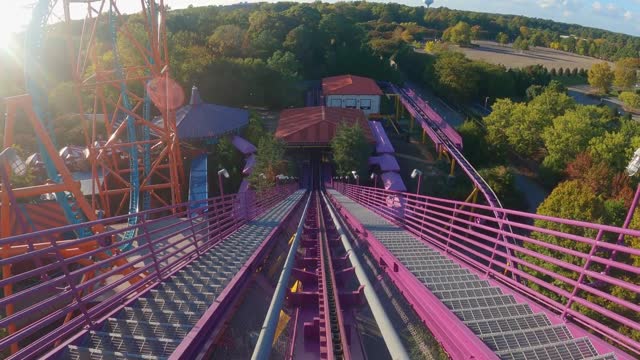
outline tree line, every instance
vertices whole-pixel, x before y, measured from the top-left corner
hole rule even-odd
[[[562,23],[549,20],[521,16],[481,13],[469,11],[454,10],[440,7],[442,8],[429,9],[426,13],[424,23],[417,22],[439,32],[437,34],[443,34],[449,29],[453,28],[461,22],[468,24],[468,28],[475,39],[496,41],[505,44],[510,42],[518,44],[518,48],[527,48],[531,46],[541,46],[608,60],[616,60],[631,57],[637,57],[640,50],[640,38],[633,36],[579,25]],[[471,31],[476,26],[476,30]]]

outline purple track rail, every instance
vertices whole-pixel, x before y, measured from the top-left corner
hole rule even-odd
[[[420,123],[422,127],[436,144],[436,146],[444,146],[449,154],[452,156],[467,176],[482,193],[489,206],[495,209],[494,213],[495,219],[500,219],[503,215],[500,211],[503,207],[499,199],[493,190],[461,152],[462,142],[459,135],[432,109],[423,101],[420,99],[412,89],[403,88],[399,88],[390,83],[387,86],[395,93],[399,95],[401,102],[408,110]],[[508,242],[512,244],[515,242],[509,234],[513,232],[508,223],[504,226],[508,231],[501,235],[504,242]],[[514,278],[518,280],[518,275],[514,273]],[[517,267],[518,263],[514,261],[513,266]],[[507,247],[507,252],[512,251]]]
[[[436,114],[426,103],[419,103],[416,99],[417,95],[411,89],[399,88],[392,84],[388,84],[392,91],[400,96],[400,101],[416,119],[434,142],[445,147],[447,151],[456,161],[468,177],[483,194],[488,204],[493,207],[498,208],[503,208],[497,196],[491,188],[464,156],[461,151],[461,141],[455,142],[456,137],[451,134],[450,126],[443,128],[442,124],[443,120],[439,117],[436,119],[431,118]]]
[[[640,250],[615,244],[617,236],[640,237],[640,231],[539,215],[475,204],[334,182],[334,188],[348,197],[401,227],[458,262],[470,268],[482,278],[512,294],[535,309],[546,312],[553,323],[565,324],[575,337],[588,337],[600,353],[615,352],[619,359],[633,358],[621,349],[640,357],[640,343],[637,338],[640,328],[637,315],[640,309],[636,299],[640,291],[640,268],[633,265],[632,259],[640,257]],[[587,230],[590,237],[575,235],[573,229]],[[571,250],[561,246],[564,241],[580,245]],[[505,236],[513,237],[517,242],[504,244],[500,239]],[[613,260],[608,256],[615,250],[623,260]],[[514,257],[518,259],[519,268],[507,265]],[[562,271],[550,270],[545,264],[553,264]],[[508,273],[516,273],[522,281],[515,281]],[[530,224],[536,220],[545,222],[543,227]],[[603,272],[605,265],[613,268],[609,274]],[[555,243],[542,240],[553,236]],[[403,207],[402,212],[395,209],[399,204]],[[515,232],[505,229],[509,225]],[[615,348],[609,344],[615,343],[619,348]]]

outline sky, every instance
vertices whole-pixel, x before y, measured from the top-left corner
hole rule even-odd
[[[445,6],[449,8],[493,13],[512,14],[543,18],[563,22],[572,23],[640,36],[640,0],[434,0],[432,7]],[[30,8],[37,0],[0,0],[0,46],[8,33],[18,31],[28,22],[30,15]],[[191,4],[195,6],[208,5],[224,5],[238,3],[240,0],[164,0],[173,9],[186,7]],[[124,12],[133,12],[140,2],[131,0],[121,0],[118,7]],[[412,6],[422,5],[422,0],[398,0],[397,2]],[[77,13],[84,15],[84,10]]]

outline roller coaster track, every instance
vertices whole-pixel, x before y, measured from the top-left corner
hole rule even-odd
[[[126,110],[131,111],[132,109],[128,96],[126,83],[119,56],[119,52],[117,46],[117,33],[115,23],[115,16],[112,3],[110,3],[109,18],[109,22],[112,44],[112,48],[114,56],[114,61],[117,77],[121,80],[120,85],[120,93],[123,105]],[[139,210],[139,178],[138,155],[138,150],[136,146],[132,144],[129,150],[130,178],[130,182],[131,188],[129,198],[129,214],[136,214]],[[127,124],[128,139],[130,143],[135,143],[137,138],[136,133],[135,120],[133,116],[127,114],[125,120]],[[134,227],[125,234],[125,241],[131,239],[136,236],[137,230],[134,226],[137,222],[137,217],[131,216],[128,220],[128,226]],[[125,250],[132,245],[124,245],[120,250]]]
[[[401,96],[401,101],[406,107],[410,107],[420,116],[416,118],[422,125],[427,127],[433,131],[441,143],[446,149],[449,154],[454,158],[468,177],[473,183],[483,194],[488,204],[493,207],[499,208],[503,207],[500,201],[495,193],[487,183],[480,175],[477,171],[464,156],[461,151],[449,138],[443,131],[441,127],[434,123],[408,92],[407,88],[399,88],[392,84],[389,85],[393,92]]]
[[[392,91],[400,96],[400,101],[405,107],[410,108],[417,114],[416,119],[420,122],[423,129],[427,130],[427,128],[431,130],[430,136],[435,136],[440,143],[457,163],[474,185],[484,196],[489,205],[496,210],[492,211],[497,219],[508,220],[505,214],[500,211],[503,207],[499,199],[493,190],[472,165],[464,156],[461,151],[451,140],[440,127],[428,116],[424,110],[409,93],[410,89],[404,88],[399,88],[392,84],[387,84]],[[514,240],[509,236],[502,239],[513,244]],[[513,233],[511,227],[507,223],[506,229],[509,233]]]

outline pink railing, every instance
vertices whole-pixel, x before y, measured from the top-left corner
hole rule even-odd
[[[251,219],[277,204],[297,189],[297,184],[289,184],[257,193],[252,191],[203,200],[208,206],[195,209],[188,203],[138,213],[137,235],[129,241],[138,245],[124,252],[118,249],[126,243],[117,241],[131,228],[126,226],[128,215],[0,239],[0,249],[12,248],[13,255],[9,256],[4,252],[0,266],[11,266],[13,275],[0,281],[0,287],[12,285],[14,294],[0,298],[0,308],[15,307],[14,314],[0,319],[0,328],[8,328],[10,324],[16,326],[16,331],[0,339],[0,350],[8,356],[11,344],[19,343],[21,349],[13,357],[22,359],[37,356],[77,334],[83,327],[101,322],[135,299],[138,293],[155,285],[172,275]],[[107,231],[86,238],[59,241],[60,236],[67,236],[80,227],[93,227],[99,224],[107,225]],[[89,247],[97,242],[101,245]]]
[[[335,182],[333,188],[404,228],[425,241],[473,267],[479,272],[520,293],[558,315],[564,321],[577,324],[636,355],[640,355],[640,285],[640,249],[616,245],[618,235],[640,238],[640,231],[580,221],[563,219],[480,205]],[[610,273],[603,272],[606,266],[612,267]],[[609,259],[615,251],[616,259]]]

